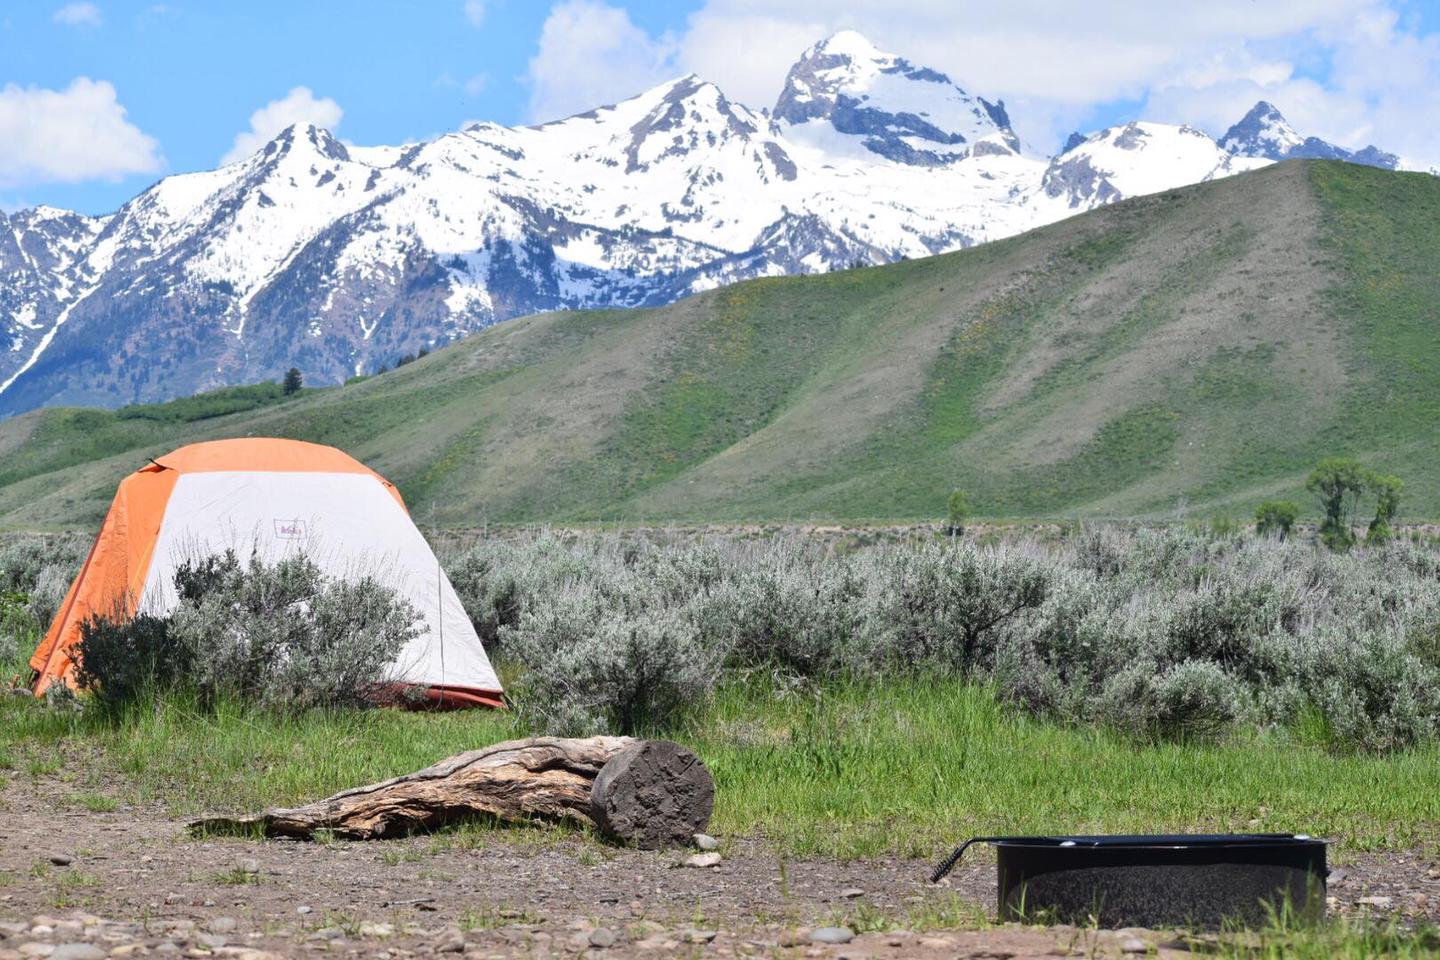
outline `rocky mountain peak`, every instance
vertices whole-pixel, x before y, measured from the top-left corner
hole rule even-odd
[[[1263,100],[1256,103],[1240,121],[1230,127],[1220,140],[1221,146],[1232,154],[1278,160],[1287,156],[1289,152],[1305,142],[1273,104]]]
[[[1400,164],[1399,157],[1371,145],[1355,152],[1315,137],[1301,137],[1273,104],[1263,100],[1256,103],[1241,120],[1231,127],[1220,140],[1221,146],[1233,155],[1277,161],[1288,159],[1333,159],[1396,170]]]
[[[688,156],[696,151],[719,147],[725,141],[737,140],[746,142],[761,129],[761,121],[745,107],[730,101],[716,85],[693,73],[660,86],[637,98],[653,104],[629,128],[628,142],[625,148],[627,173],[633,173],[667,156]]]
[[[277,162],[286,157],[294,155],[309,155],[332,161],[348,162],[351,158],[348,149],[327,130],[307,122],[298,122],[287,127],[261,148],[257,155],[264,160]]]
[[[779,122],[790,127],[827,127],[840,134],[858,138],[867,150],[896,162],[922,166],[942,165],[967,156],[971,143],[998,132],[1015,151],[1020,148],[1002,103],[972,96],[943,73],[880,50],[855,31],[843,31],[809,48],[791,68],[772,115]]]

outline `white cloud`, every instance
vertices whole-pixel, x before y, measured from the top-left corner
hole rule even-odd
[[[553,7],[542,28],[538,50],[529,62],[530,116],[535,121],[549,121],[626,98],[675,75],[676,40],[667,34],[654,38],[632,22],[626,11],[596,0],[568,0]]]
[[[79,77],[63,91],[9,84],[0,89],[0,186],[10,187],[48,182],[74,182],[97,179],[116,181],[126,175],[157,172],[163,164],[157,141],[129,121],[111,83]]]
[[[1424,36],[1395,12],[1399,0],[1211,0],[1203,4],[1123,0],[1061,5],[1049,0],[906,0],[706,0],[678,36],[649,36],[622,11],[593,0],[574,0],[554,7],[531,66],[532,116],[547,118],[621,98],[668,77],[692,71],[718,83],[729,95],[756,108],[773,105],[788,69],[806,47],[840,29],[858,29],[880,47],[945,72],[975,94],[1005,101],[1018,132],[1040,150],[1051,150],[1071,128],[1089,122],[1103,105],[1139,102],[1147,118],[1189,121],[1219,134],[1259,99],[1271,99],[1301,131],[1357,148],[1371,142],[1416,158],[1440,156],[1440,35]]]
[[[220,161],[223,165],[248,157],[286,128],[296,123],[309,123],[332,131],[341,121],[343,111],[336,101],[327,97],[316,98],[312,90],[301,85],[289,90],[285,97],[270,102],[250,116],[250,129],[237,134],[231,148]]]
[[[92,2],[71,2],[57,9],[51,17],[54,22],[68,26],[77,27],[99,27],[103,23],[101,12],[98,6]]]
[[[467,21],[473,26],[477,28],[481,27],[484,23],[486,11],[486,0],[465,0],[463,7],[463,13]]]

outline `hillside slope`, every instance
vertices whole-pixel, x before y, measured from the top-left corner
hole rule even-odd
[[[1408,515],[1440,515],[1440,336],[1440,179],[1336,163],[1298,161],[1112,206],[1010,239],[942,256],[820,276],[751,280],[655,309],[551,313],[504,323],[402,368],[346,387],[312,391],[225,416],[189,421],[211,399],[123,411],[46,409],[0,424],[0,525],[13,529],[94,523],[123,473],[185,441],[246,434],[288,436],[339,445],[396,480],[420,521],[473,526],[483,521],[838,519],[934,517],[951,487],[966,487],[980,512],[991,515],[1163,515],[1244,511],[1263,496],[1303,497],[1302,476],[1321,456],[1349,452],[1406,478]]]
[[[508,127],[486,122],[401,147],[360,147],[306,122],[288,127],[251,155],[214,170],[168,175],[107,216],[90,217],[42,206],[0,218],[0,418],[46,406],[155,402],[279,376],[296,362],[314,385],[337,385],[406,353],[454,342],[498,321],[551,310],[659,306],[742,279],[808,274],[952,251],[1020,233],[1114,201],[1227,176],[1296,156],[1397,166],[1399,158],[1370,147],[1356,154],[1299,134],[1271,104],[1259,104],[1218,143],[1194,127],[1136,120],[1072,138],[1060,155],[1043,157],[1020,142],[1003,104],[968,92],[940,72],[877,49],[858,33],[843,31],[809,48],[793,65],[772,112],[753,111],[696,75],[674,79],[614,104],[539,126]]]

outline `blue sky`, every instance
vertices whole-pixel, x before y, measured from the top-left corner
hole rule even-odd
[[[397,143],[436,135],[478,118],[517,124],[584,109],[692,69],[719,83],[731,96],[758,108],[773,103],[787,66],[807,45],[840,28],[859,28],[881,47],[944,70],[975,93],[1006,99],[1018,130],[1034,149],[1046,153],[1073,127],[1088,130],[1131,117],[1190,122],[1217,134],[1260,96],[1275,101],[1300,130],[1355,147],[1371,141],[1425,163],[1440,162],[1440,0],[1211,0],[1190,10],[1135,0],[1065,4],[1018,0],[1002,5],[946,0],[637,0],[413,0],[404,3],[373,0],[92,0],[25,0],[0,6],[0,208],[42,203],[106,213],[164,174],[214,167],[223,157],[261,143],[277,122],[300,118],[322,122],[351,143]]]

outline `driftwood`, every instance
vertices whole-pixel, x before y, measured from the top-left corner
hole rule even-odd
[[[311,839],[320,830],[349,840],[386,838],[437,827],[466,818],[487,815],[505,821],[570,821],[591,825],[610,840],[646,848],[686,843],[707,825],[713,807],[714,781],[696,755],[672,742],[613,737],[578,739],[544,737],[506,742],[457,755],[425,769],[376,784],[347,790],[313,803],[290,809],[273,808],[255,816],[202,818],[188,824],[197,833],[263,832],[266,836]]]

